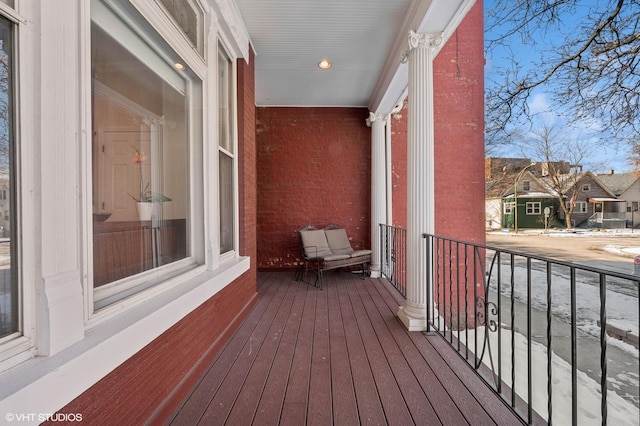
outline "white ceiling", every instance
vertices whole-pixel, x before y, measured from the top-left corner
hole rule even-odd
[[[395,104],[406,87],[406,69],[401,62],[402,52],[406,50],[408,29],[432,32],[451,32],[475,0],[236,0],[256,53],[255,65],[256,75],[256,103],[260,106],[349,106],[368,107],[374,111],[380,108],[381,103]],[[317,65],[323,57],[334,63],[330,70],[321,70]]]

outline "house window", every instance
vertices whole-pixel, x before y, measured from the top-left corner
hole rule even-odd
[[[526,205],[526,214],[529,215],[540,215],[541,213],[541,202],[527,202]]]
[[[589,192],[591,189],[591,185],[589,184],[583,184],[581,187],[582,192]]]
[[[219,193],[220,215],[220,253],[224,254],[233,251],[235,247],[235,172],[236,168],[235,149],[234,117],[234,79],[233,62],[220,42],[218,48],[218,125],[219,155]]]
[[[524,191],[530,191],[531,189],[531,182],[529,180],[525,180],[522,182],[523,190]]]
[[[98,309],[160,282],[173,271],[194,262],[193,243],[195,230],[203,227],[198,223],[192,223],[192,217],[202,217],[192,213],[193,197],[201,205],[202,192],[196,183],[203,177],[194,175],[199,167],[192,168],[193,162],[202,161],[202,143],[193,135],[201,135],[202,84],[172,49],[151,28],[130,24],[138,21],[121,17],[97,1],[91,7],[92,126],[93,230],[93,267],[94,307]],[[149,272],[161,268],[165,269],[162,275]],[[183,64],[181,70],[175,67],[176,62]]]
[[[17,217],[16,188],[16,138],[14,132],[14,118],[15,114],[14,93],[15,74],[14,69],[15,52],[14,25],[7,19],[0,15],[0,184],[3,188],[2,206],[4,211],[4,222],[1,227],[0,238],[0,255],[3,259],[0,269],[0,342],[9,339],[12,335],[17,337],[21,331],[21,311],[20,300],[21,286],[18,275],[18,240],[14,237],[20,234],[16,230]]]
[[[632,202],[631,201],[631,205],[627,204],[627,212],[633,212],[638,211],[638,207],[639,203],[636,201]]]
[[[1,189],[0,192],[0,200],[7,200],[7,193],[6,189]],[[3,183],[4,185],[4,182]]]
[[[161,0],[162,4],[184,34],[191,45],[202,55],[204,54],[204,13],[194,0]]]
[[[589,206],[589,204],[585,201],[579,201],[575,203],[577,204],[576,205],[573,209],[573,212],[576,213],[587,213]]]
[[[504,205],[504,214],[512,214],[512,213],[515,209],[515,202],[505,202]]]

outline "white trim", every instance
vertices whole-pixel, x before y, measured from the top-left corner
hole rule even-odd
[[[528,215],[541,215],[542,211],[541,202],[537,201],[535,202],[526,202],[525,205],[525,214]],[[531,209],[529,208],[531,205]],[[531,212],[528,211],[531,210]]]
[[[180,286],[159,294],[145,303],[125,312],[106,323],[98,325],[87,332],[83,340],[51,357],[32,359],[0,376],[0,413],[53,413],[63,407],[174,325],[248,270],[250,266],[249,257],[241,257],[222,265],[216,272],[207,271],[192,278]]]

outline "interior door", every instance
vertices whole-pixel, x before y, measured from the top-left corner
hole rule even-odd
[[[98,131],[96,146],[98,150],[96,157],[96,166],[98,170],[98,181],[95,185],[95,192],[94,200],[97,200],[97,208],[102,211],[111,213],[110,221],[124,221],[137,220],[136,202],[133,198],[139,198],[141,189],[140,184],[141,177],[145,183],[150,182],[151,174],[150,168],[151,160],[151,133],[147,125],[137,129],[110,129]],[[148,156],[148,160],[140,164],[134,164],[133,160],[136,150],[143,152]]]

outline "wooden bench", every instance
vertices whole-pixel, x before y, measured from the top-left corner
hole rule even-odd
[[[298,271],[297,280],[302,281],[307,272],[312,270],[316,275],[314,285],[322,290],[323,275],[324,271],[346,267],[355,266],[360,266],[363,276],[367,273],[367,267],[371,260],[371,249],[361,249],[357,250],[353,248],[344,228],[333,224],[320,229],[312,225],[306,225],[298,230],[302,253],[302,263]]]

